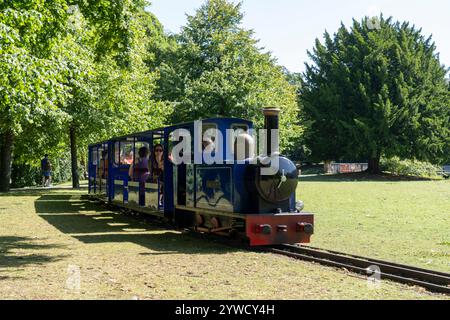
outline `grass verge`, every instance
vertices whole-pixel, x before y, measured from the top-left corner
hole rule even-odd
[[[402,178],[380,177],[375,182],[364,179],[355,179],[355,175],[312,177],[301,180],[297,195],[306,203],[306,210],[316,213],[316,233],[313,239],[313,246],[394,261],[442,271],[450,272],[450,181],[400,181]]]
[[[420,288],[414,288],[385,281],[377,289],[370,287],[365,279],[343,271],[294,260],[286,257],[242,251],[172,231],[159,228],[154,225],[107,210],[95,203],[88,201],[83,195],[85,191],[44,190],[40,191],[20,192],[0,196],[0,298],[5,299],[215,299],[223,300],[232,299],[441,299],[446,297],[431,294]],[[324,230],[323,224],[318,230]]]

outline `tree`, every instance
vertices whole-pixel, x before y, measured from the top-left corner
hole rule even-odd
[[[102,117],[101,112],[94,103],[97,99],[98,87],[95,79],[97,71],[92,36],[94,29],[89,27],[77,7],[72,7],[70,16],[68,20],[66,37],[53,49],[54,53],[64,65],[66,71],[65,80],[65,85],[67,93],[67,97],[60,106],[61,111],[66,115],[61,131],[67,133],[69,144],[71,159],[71,168],[72,184],[73,188],[79,188],[78,147],[78,135],[85,130],[94,131],[99,122]]]
[[[108,49],[119,63],[126,65],[129,59],[128,48],[132,37],[127,26],[134,11],[145,6],[145,2],[140,0],[102,1],[68,1],[63,0],[45,1],[29,0],[31,1],[0,1],[0,68],[2,72],[0,76],[0,142],[1,147],[0,166],[0,192],[9,190],[14,143],[26,127],[32,127],[43,118],[51,118],[54,126],[62,124],[66,115],[59,107],[63,104],[67,94],[65,78],[67,71],[65,65],[52,56],[54,45],[66,34],[68,18],[70,14],[69,5],[77,6],[90,24],[95,26],[97,31],[93,39],[94,40],[98,59]]]
[[[104,130],[97,139],[110,138],[111,135],[123,135],[138,131],[143,131],[157,128],[167,124],[167,119],[172,110],[167,103],[159,101],[155,96],[156,83],[159,78],[159,72],[153,67],[155,58],[154,48],[155,42],[166,41],[162,28],[154,15],[142,10],[135,15],[130,28],[134,36],[130,49],[130,62],[128,68],[121,68],[111,57],[103,59],[98,69],[97,81],[99,88],[98,100],[96,104],[103,112],[103,124]]]
[[[59,86],[54,86],[61,78],[59,71],[61,66],[54,58],[45,59],[45,48],[50,45],[50,41],[44,35],[51,34],[60,27],[57,23],[48,23],[48,16],[39,13],[37,4],[26,9],[24,4],[15,4],[8,6],[3,3],[0,6],[0,68],[1,72],[0,77],[0,138],[1,144],[0,171],[0,191],[8,191],[11,174],[11,167],[14,144],[18,134],[27,126],[39,121],[39,118],[52,117],[58,118],[60,115],[57,109],[57,102],[64,98],[64,90]],[[57,8],[60,3],[54,2],[54,16],[61,16],[65,15]]]
[[[449,92],[445,82],[445,76],[448,70],[440,64],[435,45],[431,38],[425,38],[421,31],[406,23],[393,22],[391,18],[385,20],[382,16],[378,19],[379,28],[374,27],[371,19],[365,18],[360,22],[354,20],[350,31],[343,24],[333,37],[326,33],[324,44],[317,40],[314,50],[308,54],[314,63],[307,65],[301,96],[306,118],[310,123],[306,139],[315,160],[363,159],[369,160],[369,172],[376,173],[380,172],[379,164],[381,155],[439,162],[444,155],[445,144],[450,135],[450,115]]]
[[[67,115],[65,126],[69,138],[72,163],[72,180],[74,189],[79,187],[78,166],[78,151],[86,150],[87,144],[109,138],[113,135],[121,135],[137,131],[142,131],[162,125],[166,119],[167,109],[165,105],[154,100],[155,82],[158,76],[156,72],[148,69],[143,61],[151,61],[153,57],[147,49],[152,41],[159,36],[158,31],[153,30],[155,17],[142,9],[134,14],[128,26],[129,30],[133,35],[129,42],[127,65],[123,66],[122,62],[113,55],[105,54],[101,61],[95,61],[95,52],[91,36],[95,33],[95,28],[89,29],[83,17],[74,12],[71,22],[71,28],[58,51],[60,61],[64,62],[68,71],[67,79],[68,97],[61,108]]]
[[[172,116],[172,122],[182,122],[217,116],[240,117],[255,121],[258,126],[262,127],[262,108],[276,106],[282,109],[281,124],[282,145],[286,147],[293,136],[301,134],[301,129],[297,122],[298,108],[296,102],[295,86],[289,84],[282,70],[268,52],[264,53],[253,36],[253,32],[242,27],[241,3],[235,4],[225,0],[209,0],[192,16],[188,16],[188,24],[182,29],[181,33],[170,38],[166,47],[159,51],[166,59],[156,59],[161,76],[158,82],[157,96],[162,100],[171,103],[175,111]]]

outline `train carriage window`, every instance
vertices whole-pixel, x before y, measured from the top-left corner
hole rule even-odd
[[[120,163],[120,142],[116,142],[114,145],[114,164],[119,165]]]
[[[216,145],[218,132],[218,128],[216,124],[211,124],[205,123],[203,124],[202,125],[202,147],[204,151],[205,152],[210,153],[214,153],[216,149]]]
[[[97,155],[96,164],[99,165],[101,160],[104,149],[102,148],[98,148],[97,153]]]
[[[104,150],[102,147],[98,147],[100,148],[97,148],[96,157],[96,161],[95,163],[97,171],[97,178],[102,178],[103,174],[102,158],[102,154]]]
[[[104,144],[102,151],[98,153],[99,157],[99,170],[100,174],[103,179],[107,179],[108,175],[108,145]]]
[[[93,165],[97,165],[98,159],[98,150],[97,148],[93,148],[92,151],[91,158],[91,162]]]
[[[134,150],[134,142],[130,141],[119,141],[121,142],[116,142],[114,145],[114,164],[117,165],[129,165],[133,162]]]
[[[135,144],[135,161],[137,161],[139,157],[139,151],[140,149],[145,147],[149,151],[149,155],[152,150],[150,150],[148,142],[144,142],[138,141]]]
[[[178,139],[175,138],[175,132],[169,133],[168,148],[168,158],[170,162],[179,164],[182,163],[186,164],[191,162],[192,157],[193,159],[194,146],[194,142],[192,138],[192,133],[186,128],[178,128],[177,133]],[[176,146],[179,153],[177,154],[174,153],[174,149]],[[185,144],[190,142],[190,146]]]
[[[138,178],[143,177],[144,173],[140,171],[142,170],[140,169],[145,169],[141,166],[144,165],[147,160],[147,164],[148,163],[150,154],[149,143],[147,142],[141,141],[138,141],[134,142],[134,164],[132,164],[129,170],[129,174],[133,181],[140,181]],[[144,147],[148,151],[146,152],[147,158],[141,160],[141,149],[143,149]]]
[[[128,165],[132,164],[134,157],[134,151],[133,153],[134,147],[134,143],[129,141],[124,141],[120,142],[120,164],[123,165]]]

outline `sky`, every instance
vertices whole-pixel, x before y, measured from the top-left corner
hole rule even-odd
[[[304,72],[304,63],[308,62],[307,51],[312,49],[316,38],[322,39],[325,29],[332,34],[336,32],[342,22],[348,27],[354,18],[360,19],[365,16],[374,16],[383,13],[385,17],[391,16],[400,21],[408,21],[421,28],[426,36],[433,35],[442,63],[450,68],[450,0],[308,0],[242,0],[244,15],[243,26],[247,29],[252,29],[255,33],[255,38],[260,39],[260,46],[271,52],[278,59],[278,63],[286,67],[292,72]],[[206,0],[151,0],[152,4],[148,10],[154,13],[164,26],[167,31],[177,33],[186,22],[186,14],[192,15]]]

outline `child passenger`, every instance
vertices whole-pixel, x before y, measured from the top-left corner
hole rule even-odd
[[[150,178],[153,183],[159,183],[160,188],[159,193],[160,193],[159,200],[159,206],[161,207],[163,206],[164,182],[164,150],[162,144],[158,144],[154,146],[154,147],[150,162],[151,166]]]
[[[141,182],[141,181],[145,183],[149,175],[149,151],[147,147],[143,147],[139,149],[138,155],[138,159],[135,160],[135,164],[131,164],[129,170],[129,176],[133,178],[134,181]]]
[[[133,178],[134,181],[139,182],[140,187],[139,198],[139,203],[144,206],[145,200],[145,184],[149,176],[149,161],[148,157],[149,155],[149,151],[147,147],[143,147],[139,149],[138,155],[138,159],[136,159],[135,163],[130,165],[129,172],[129,176]]]

